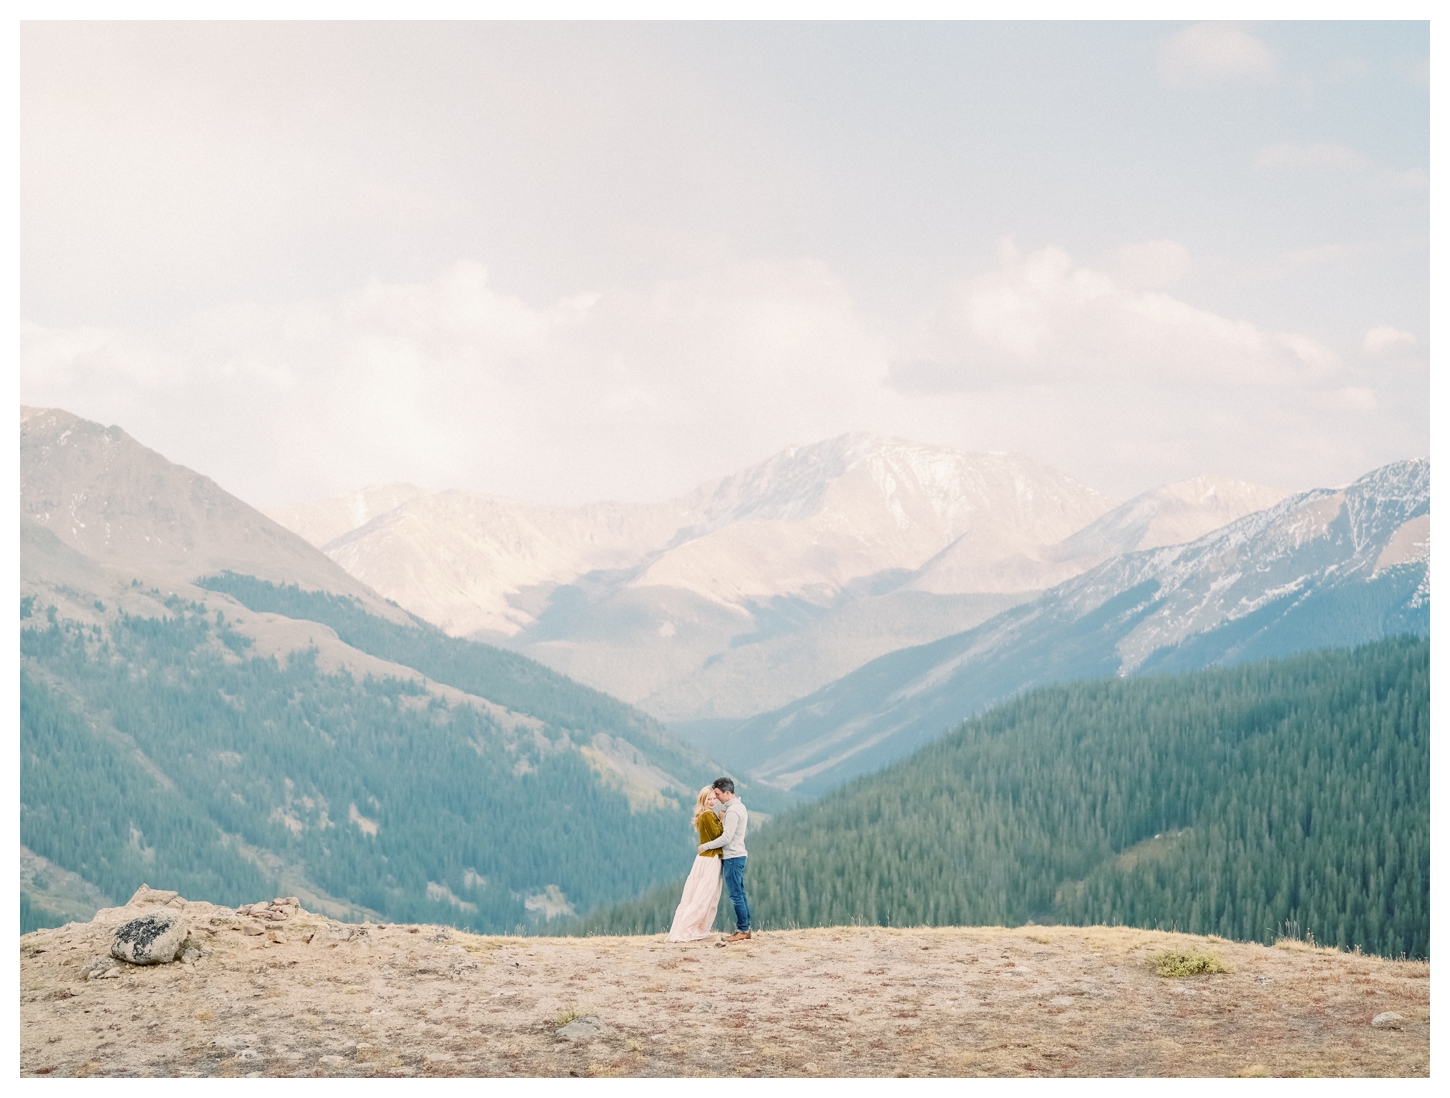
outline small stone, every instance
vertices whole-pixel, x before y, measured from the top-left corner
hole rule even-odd
[[[266,933],[269,941],[278,944],[284,944],[286,940],[280,931],[274,928],[269,928]]]
[[[1057,996],[1049,1000],[1049,1005],[1061,1007],[1071,1006],[1074,1003],[1072,997],[1063,995],[1065,996]]]
[[[603,1027],[601,1019],[596,1015],[589,1015],[574,1019],[564,1026],[558,1029],[557,1036],[570,1040],[589,1040],[597,1037],[602,1033]]]
[[[244,934],[252,936],[259,936],[265,933],[265,928],[253,918],[241,921],[240,929]]]
[[[149,885],[143,883],[128,901],[126,906],[184,906],[186,901],[180,898],[176,891],[152,889]]]
[[[168,964],[175,959],[188,935],[188,927],[176,914],[165,910],[159,910],[121,925],[114,934],[110,952],[113,957],[138,965]]]
[[[1401,1028],[1403,1017],[1394,1011],[1387,1011],[1376,1015],[1372,1020],[1371,1025],[1376,1028],[1391,1028],[1396,1029]]]
[[[343,1065],[346,1062],[343,1056],[335,1055],[325,1055],[318,1058],[317,1063],[319,1067],[335,1067]]]

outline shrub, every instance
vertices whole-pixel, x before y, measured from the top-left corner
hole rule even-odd
[[[1229,971],[1217,955],[1196,950],[1168,950],[1157,954],[1149,959],[1149,966],[1157,974],[1164,977],[1183,977],[1204,974],[1221,973]]]

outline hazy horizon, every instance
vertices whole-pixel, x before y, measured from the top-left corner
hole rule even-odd
[[[1017,451],[1120,500],[1160,483],[1211,472],[1289,490],[1344,483],[1385,462],[1429,453],[1428,24],[1376,23],[515,24],[23,23],[21,31],[21,400],[110,423],[258,506],[271,507],[399,480],[549,503],[666,499],[786,449],[857,431],[973,451]]]

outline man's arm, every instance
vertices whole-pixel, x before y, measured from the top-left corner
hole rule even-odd
[[[739,813],[727,811],[723,820],[724,828],[721,835],[707,843],[703,844],[699,847],[700,852],[725,847],[733,838],[740,825]]]

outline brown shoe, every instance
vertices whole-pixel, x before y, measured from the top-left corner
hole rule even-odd
[[[752,935],[750,931],[738,932],[737,932],[725,938],[724,941],[729,942],[736,942],[751,939]]]

